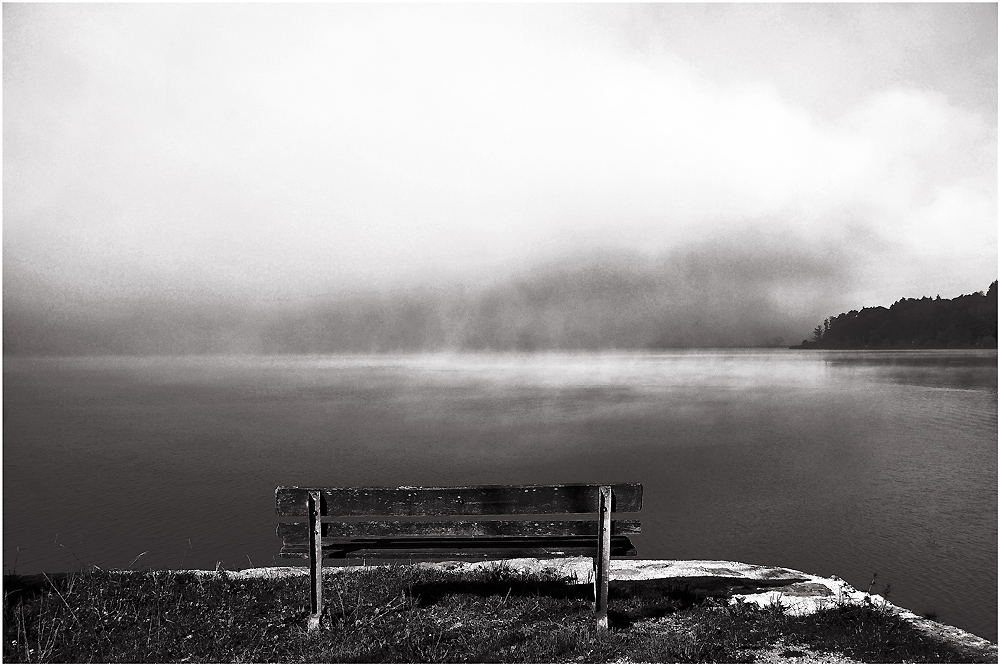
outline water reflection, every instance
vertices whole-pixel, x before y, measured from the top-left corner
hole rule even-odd
[[[824,352],[825,361],[839,372],[862,376],[868,381],[880,381],[938,388],[997,391],[997,356],[995,350],[924,350],[918,351],[879,352]]]

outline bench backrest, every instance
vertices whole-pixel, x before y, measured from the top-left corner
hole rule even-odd
[[[310,491],[321,492],[321,516],[357,517],[531,515],[598,513],[600,484],[568,484],[563,485],[488,485],[457,487],[381,487],[335,488],[279,487],[276,491],[277,515],[282,516],[307,516]],[[612,498],[611,512],[639,512],[642,504],[642,485],[637,483],[611,484]]]
[[[319,536],[326,546],[345,539],[489,539],[492,548],[500,548],[516,539],[523,545],[530,539],[571,539],[598,536],[600,528],[599,520],[579,518],[582,514],[597,514],[600,510],[600,484],[568,484],[564,485],[496,485],[453,487],[403,487],[323,488],[279,487],[276,491],[277,515],[285,517],[307,516],[312,509],[310,497],[318,497]],[[278,525],[277,534],[284,540],[283,557],[309,557],[310,525],[302,522],[285,522]],[[639,512],[642,501],[642,484],[611,484],[611,512]],[[616,536],[641,533],[639,520],[611,520],[611,535]],[[560,520],[539,519],[561,515],[571,516]]]

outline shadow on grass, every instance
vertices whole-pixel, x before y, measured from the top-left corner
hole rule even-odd
[[[707,599],[722,599],[737,594],[753,594],[802,582],[803,578],[760,580],[745,578],[727,578],[704,576],[638,580],[611,581],[609,585],[609,602],[617,608],[608,612],[611,628],[626,629],[639,620],[658,618],[702,604]],[[554,599],[594,600],[593,584],[566,581],[502,580],[452,580],[415,583],[411,589],[411,594],[421,608],[437,604],[450,595],[471,595],[479,597],[546,597]]]
[[[542,596],[557,599],[593,599],[593,585],[553,581],[540,582],[520,581],[444,581],[417,583],[412,586],[412,594],[422,608],[439,603],[443,599],[451,595],[473,595],[479,597],[533,597]]]
[[[700,577],[678,577],[666,579],[633,580],[629,581],[612,581],[609,587],[609,598],[618,610],[608,614],[611,627],[627,629],[636,621],[656,619],[701,605],[710,599],[717,600],[729,598],[734,594],[754,594],[804,581],[800,578],[763,580],[704,576]]]
[[[58,573],[54,574],[4,574],[3,581],[4,604],[16,604],[23,601],[34,599],[54,591],[65,592],[67,588],[69,575],[65,573]]]

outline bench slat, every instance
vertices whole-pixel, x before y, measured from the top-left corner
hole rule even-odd
[[[306,514],[309,490],[321,490],[323,495],[323,515],[349,517],[364,516],[516,515],[594,513],[599,510],[599,486],[595,484],[569,484],[565,485],[474,486],[463,487],[329,488],[279,487],[276,491],[276,511],[278,516],[301,516]],[[618,512],[637,512],[641,510],[642,487],[639,483],[612,484],[614,503],[612,510]]]
[[[497,520],[493,521],[416,522],[410,521],[332,522],[322,522],[323,544],[332,543],[332,539],[384,537],[508,537],[535,536],[572,537],[597,536],[599,528],[598,521],[520,521]],[[286,545],[309,543],[309,526],[305,523],[279,523],[276,534],[285,540]],[[612,535],[641,534],[641,522],[637,520],[614,520],[612,524]]]
[[[383,540],[366,540],[353,543],[324,546],[323,555],[325,559],[355,559],[418,560],[452,558],[494,558],[588,556],[593,557],[597,552],[597,545],[593,540],[541,539],[481,539],[459,540],[419,540],[408,539],[399,541]],[[620,536],[611,538],[611,554],[617,556],[636,555],[636,549],[627,537]],[[309,558],[308,546],[293,545],[281,547],[280,558]]]

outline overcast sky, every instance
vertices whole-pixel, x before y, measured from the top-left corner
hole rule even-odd
[[[817,253],[832,247],[847,257],[851,279],[838,283],[845,308],[890,303],[902,296],[956,295],[986,288],[997,275],[997,8],[996,4],[661,5],[156,5],[4,4],[3,9],[3,222],[4,298],[107,299],[170,293],[232,299],[313,296],[357,288],[488,281],[558,257],[621,249],[655,256],[740,239],[750,256],[776,241]]]

